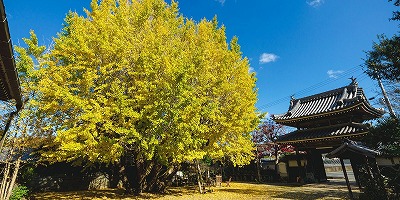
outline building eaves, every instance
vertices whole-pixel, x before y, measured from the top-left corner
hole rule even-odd
[[[14,99],[16,102],[16,106],[19,110],[22,106],[21,94],[20,85],[17,72],[14,58],[13,53],[12,45],[9,31],[8,22],[6,16],[5,7],[3,1],[4,0],[0,0],[0,100],[6,101]]]
[[[369,124],[351,123],[344,123],[346,124],[341,124],[324,127],[313,128],[301,130],[297,130],[282,136],[278,137],[277,142],[279,144],[287,144],[304,143],[317,141],[330,140],[334,139],[335,140],[339,139],[357,137],[366,134],[369,128]]]

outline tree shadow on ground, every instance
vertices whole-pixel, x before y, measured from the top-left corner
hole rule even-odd
[[[140,195],[136,196],[135,195],[127,194],[122,190],[113,189],[105,190],[95,190],[79,191],[57,192],[45,192],[31,195],[30,199],[39,200],[62,199],[60,200],[66,199],[64,200],[75,199],[87,200],[96,199],[156,199],[168,195],[177,196],[181,196],[193,194],[197,192],[198,188],[194,186],[186,186],[182,187],[173,187],[169,188],[165,193],[156,194],[150,193],[144,193]]]
[[[270,196],[274,198],[291,199],[314,200],[321,199],[350,199],[347,191],[337,191],[333,190],[327,191],[318,191],[312,190],[314,191],[309,190],[311,191],[294,191],[282,192],[281,194],[273,195]],[[353,193],[354,197],[358,200],[358,193]]]
[[[244,189],[228,188],[223,188],[218,191],[221,191],[233,193],[242,194],[247,194],[260,196],[258,195],[264,195],[265,193],[265,191],[261,191],[256,189]]]
[[[347,187],[345,180],[339,179],[333,179],[325,182],[313,183],[297,183],[279,182],[267,182],[259,183],[255,182],[251,184],[262,184],[274,186],[283,186],[290,187],[309,186],[317,186],[315,185],[322,187],[333,187],[331,186],[340,187]],[[357,187],[356,183],[354,182],[350,182],[350,185],[353,187]]]
[[[134,195],[125,194],[123,190],[115,190],[109,189],[111,190],[91,190],[85,191],[63,192],[47,192],[43,193],[35,194],[30,197],[30,199],[39,200],[43,200],[58,199],[63,200],[63,199],[67,200],[74,199],[86,200],[97,199],[123,199],[127,198],[132,199],[153,199],[157,198],[163,195],[159,194],[145,194],[136,196]]]
[[[183,186],[181,187],[169,187],[166,192],[165,194],[159,194],[162,195],[169,195],[178,196],[182,196],[195,193],[198,192],[198,187],[196,186]],[[206,190],[207,191],[208,187]]]

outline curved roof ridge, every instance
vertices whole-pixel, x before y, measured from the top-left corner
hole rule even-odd
[[[291,98],[290,105],[288,111],[285,113],[277,115],[273,115],[273,119],[280,123],[296,125],[295,121],[306,121],[312,118],[317,118],[325,117],[329,115],[335,115],[339,114],[341,115],[350,112],[362,112],[368,115],[362,118],[367,119],[371,119],[379,117],[383,114],[382,110],[374,108],[368,101],[362,88],[352,79],[352,83],[346,86],[338,88],[317,94],[297,99]],[[353,111],[355,110],[359,110],[361,107],[361,111]]]
[[[335,92],[341,92],[343,89],[349,87],[347,86],[343,86],[345,87],[338,88],[331,90],[316,94],[300,98],[297,100],[302,100],[300,101],[305,102],[317,99],[323,98],[329,96],[333,96],[334,94],[338,94]]]

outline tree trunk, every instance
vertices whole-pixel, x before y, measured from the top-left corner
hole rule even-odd
[[[168,175],[173,171],[173,167],[171,171],[171,172],[167,172],[171,170],[170,169],[158,163],[156,163],[152,171],[147,177],[148,186],[147,189],[149,191],[158,193],[162,193],[165,191],[166,185],[165,181],[167,181],[171,179],[173,177]]]
[[[262,181],[260,169],[260,158],[257,158],[256,160],[257,170],[258,182],[260,182],[261,184]]]
[[[274,146],[274,150],[275,162],[275,169],[274,167],[275,171],[276,176],[278,173],[278,169],[277,165],[279,161],[278,156],[278,147],[279,149],[278,145],[275,144]]]
[[[153,192],[157,193],[164,192],[165,188],[166,188],[165,184],[162,180],[169,180],[167,178],[172,178],[169,173],[166,172],[167,168],[161,164],[155,159],[150,160],[146,160],[140,156],[136,155],[132,152],[129,152],[121,158],[121,161],[119,173],[121,174],[120,179],[122,182],[126,192],[127,193],[138,195],[145,191],[148,192]]]
[[[110,180],[110,188],[118,188],[119,186],[119,182],[122,181],[121,175],[122,173],[120,172],[122,167],[120,162],[116,164],[109,165],[112,167],[107,168],[107,172]]]
[[[0,199],[5,199],[7,188],[8,179],[9,179],[10,164],[8,161],[5,165],[5,167],[3,177],[1,184],[0,191]]]
[[[197,167],[198,173],[198,182],[199,190],[200,194],[203,194],[203,190],[202,186],[203,184],[201,170],[200,166],[199,161],[196,160]]]
[[[12,191],[14,187],[15,183],[18,173],[20,166],[21,159],[19,158],[18,158],[15,163],[14,168],[13,175],[10,182],[7,194],[5,199],[7,200],[11,197]]]
[[[20,166],[21,160],[21,158],[19,158],[15,161],[13,171],[12,170],[12,175],[10,174],[11,166],[14,165],[9,162],[7,162],[4,170],[3,178],[1,183],[0,192],[0,199],[3,200],[8,200],[11,196],[16,180]]]
[[[162,173],[159,177],[160,180],[163,180],[168,182],[171,181],[174,176],[178,170],[179,169],[175,166],[172,166],[168,168],[165,168]],[[165,183],[163,188],[160,188],[160,192],[164,192],[166,188],[166,184]]]

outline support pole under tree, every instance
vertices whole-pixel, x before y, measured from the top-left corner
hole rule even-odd
[[[340,161],[342,168],[345,178],[347,186],[349,192],[349,196],[351,200],[355,199],[354,198],[353,195],[349,181],[345,166],[343,160],[343,158],[340,158]]]

